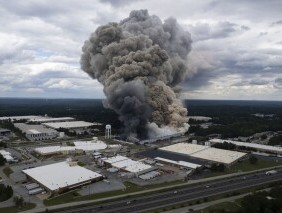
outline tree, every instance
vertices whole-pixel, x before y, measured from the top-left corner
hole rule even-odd
[[[24,206],[25,203],[23,197],[19,196],[15,196],[13,200],[15,204],[17,207],[21,207]]]
[[[0,154],[0,166],[1,166],[5,165],[6,161],[6,159],[2,156],[4,155]]]
[[[252,155],[252,156],[249,157],[249,160],[250,164],[257,164],[258,160],[258,158]]]
[[[8,186],[3,185],[5,184],[0,184],[0,201],[3,201],[8,200],[11,196],[12,198],[13,192],[13,191],[12,187],[8,185]]]

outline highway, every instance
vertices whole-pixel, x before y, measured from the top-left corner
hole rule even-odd
[[[263,172],[236,177],[231,178],[227,179],[214,181],[204,184],[200,184],[193,186],[186,186],[180,189],[173,189],[168,191],[156,193],[148,195],[144,195],[136,198],[126,199],[99,204],[89,206],[85,207],[80,207],[69,210],[61,211],[59,212],[63,213],[93,213],[91,212],[108,213],[141,212],[147,210],[161,207],[167,205],[179,204],[188,201],[211,196],[227,192],[231,192],[237,190],[260,185],[265,183],[269,183],[273,182],[277,180],[282,180],[282,169],[279,169],[277,173],[272,175],[267,175]]]

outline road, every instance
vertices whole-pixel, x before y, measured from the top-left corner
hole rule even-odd
[[[118,201],[109,202],[103,204],[71,209],[72,210],[59,211],[62,213],[85,213],[89,212],[109,213],[140,212],[168,205],[179,204],[187,201],[211,196],[227,192],[231,192],[237,190],[272,182],[278,180],[282,180],[282,169],[279,169],[277,174],[272,175],[268,176],[263,172],[241,176],[242,177],[235,177],[223,180],[215,181],[208,183],[208,185],[201,184],[191,187],[184,187],[180,189],[147,195],[142,196],[135,199],[125,199]]]

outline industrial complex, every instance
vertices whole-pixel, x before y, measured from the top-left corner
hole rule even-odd
[[[169,134],[146,140],[125,140],[112,134],[112,127],[109,123],[103,125],[99,123],[82,121],[69,117],[27,116],[0,117],[0,122],[6,122],[13,125],[13,129],[0,128],[0,139],[4,141],[13,141],[10,139],[16,138],[15,142],[7,142],[8,147],[0,149],[0,153],[11,170],[11,178],[17,185],[17,193],[34,200],[47,200],[70,191],[82,197],[93,194],[119,190],[126,190],[126,185],[133,184],[143,187],[170,182],[197,180],[206,174],[209,175],[214,172],[211,168],[220,168],[226,171],[248,160],[255,153],[249,150],[239,149],[228,150],[215,148],[214,144],[227,142],[239,146],[251,148],[262,153],[269,153],[278,158],[281,153],[281,147],[268,145],[213,138],[205,141],[198,141],[183,132]],[[191,116],[190,119],[203,122],[210,121],[210,117],[196,116]],[[23,138],[19,140],[18,131]]]
[[[70,160],[66,160],[68,161],[38,167],[30,169],[23,170],[23,174],[24,172],[30,180],[35,182],[48,191],[55,193],[60,193],[64,191],[78,187],[82,185],[87,184],[98,181],[103,179],[103,176],[95,172],[89,170],[77,165],[77,163]]]
[[[223,163],[227,165],[229,165],[237,161],[246,155],[246,153],[239,152],[235,151],[225,150],[213,148],[209,146],[200,145],[196,144],[182,143],[177,143],[179,144],[175,144],[168,146],[160,148],[160,150],[177,153],[179,154],[191,156],[191,157],[219,163]]]

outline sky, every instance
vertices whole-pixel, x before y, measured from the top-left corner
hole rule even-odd
[[[175,17],[183,28],[190,33],[193,41],[192,50],[187,57],[187,64],[194,74],[186,78],[182,85],[182,98],[195,99],[263,100],[282,100],[282,0],[276,0],[204,0],[200,1],[186,0],[55,0],[27,0],[23,1],[15,0],[0,0],[0,97],[17,97],[68,98],[104,98],[103,86],[80,69],[79,61],[81,56],[83,43],[98,26],[111,22],[118,22],[127,17],[132,10],[147,9],[150,15],[157,15],[163,20],[170,17]]]

